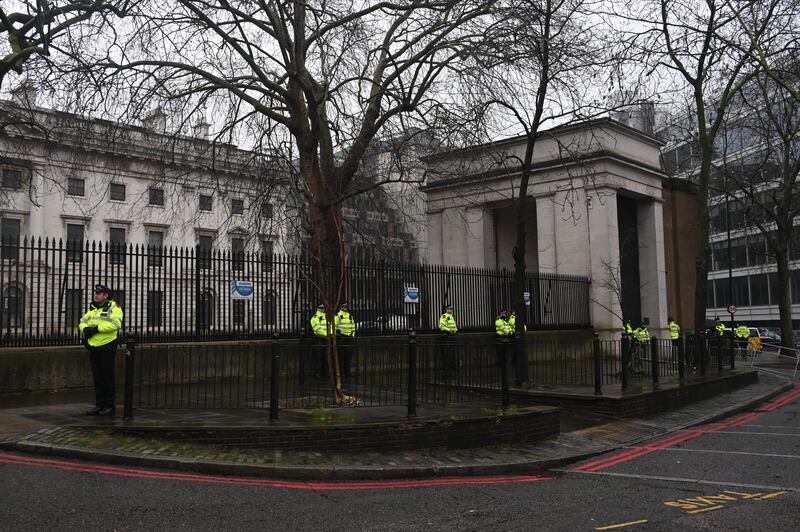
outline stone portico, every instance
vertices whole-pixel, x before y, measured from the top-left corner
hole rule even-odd
[[[651,330],[662,336],[667,323],[667,286],[665,266],[662,187],[663,177],[659,155],[659,140],[609,119],[559,126],[542,134],[534,152],[532,177],[528,188],[526,257],[527,271],[588,276],[591,280],[591,316],[593,327],[607,337],[621,331],[623,314],[634,322],[649,317]],[[513,203],[518,191],[520,176],[518,167],[525,150],[525,139],[519,137],[428,157],[427,211],[429,226],[429,260],[434,263],[487,268],[513,268],[512,252],[516,236]]]

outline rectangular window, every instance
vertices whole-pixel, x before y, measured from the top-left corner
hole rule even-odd
[[[116,201],[125,201],[126,197],[126,185],[119,183],[110,183],[110,199]]]
[[[747,276],[733,277],[733,285],[734,295],[733,304],[744,307],[750,306],[750,301],[748,280]]]
[[[768,279],[767,274],[750,275],[750,282],[751,306],[769,305],[769,298]]]
[[[719,241],[711,244],[711,247],[713,255],[713,260],[711,270],[714,271],[720,271],[728,268],[728,256],[727,241]]]
[[[726,277],[726,279],[718,279],[714,281],[715,288],[716,302],[716,307],[726,307],[732,303],[730,295],[729,285],[729,281]]]
[[[74,327],[78,325],[78,323],[84,312],[84,302],[82,293],[83,289],[67,289],[65,296],[65,323],[67,327]]]
[[[235,271],[240,271],[244,270],[244,263],[245,259],[244,246],[245,241],[241,238],[231,238],[231,253],[232,269]]]
[[[731,250],[730,250],[733,268],[747,267],[747,249],[746,242],[744,238],[731,239]]]
[[[149,205],[162,206],[164,205],[164,190],[160,188],[152,188],[152,186],[149,190]]]
[[[800,270],[790,271],[791,300],[792,304],[796,304],[800,303]]]
[[[716,308],[714,293],[714,283],[710,279],[707,283],[707,308]]]
[[[15,189],[20,189],[22,186],[22,171],[14,168],[2,168],[2,187],[6,188]]]
[[[243,214],[244,210],[244,204],[243,200],[239,199],[232,199],[231,204],[231,213],[235,215]]]
[[[213,200],[211,195],[199,195],[199,211],[212,211],[213,204]]]
[[[273,267],[273,242],[268,240],[262,240],[262,268],[266,271],[271,271]]]
[[[160,327],[162,324],[162,291],[148,291],[147,298],[147,325],[150,327]]]
[[[71,196],[81,196],[81,197],[85,195],[85,180],[78,178],[68,178],[67,189],[67,194]]]
[[[116,228],[112,227],[109,231],[110,261],[113,264],[125,264],[126,248],[126,242],[125,240],[126,236],[124,228]]]
[[[261,206],[261,216],[266,219],[272,219],[273,217],[273,205],[270,203],[263,203]]]
[[[749,238],[748,247],[748,260],[750,266],[757,266],[766,264],[767,260],[767,250],[765,238],[761,235],[754,235]]]
[[[84,245],[84,226],[81,224],[67,224],[67,262],[82,262],[82,253]]]
[[[245,321],[245,300],[234,300],[232,309],[233,311],[233,321],[234,325],[244,325]]]
[[[150,231],[148,234],[148,266],[153,267],[158,267],[162,266],[163,244],[163,239],[164,235],[163,232],[157,231]]]
[[[19,219],[3,218],[0,221],[0,257],[4,260],[17,260],[19,257],[19,248],[21,229],[21,224]]]
[[[199,235],[198,240],[197,253],[198,267],[202,269],[208,269],[211,267],[212,253],[213,237],[206,235]]]

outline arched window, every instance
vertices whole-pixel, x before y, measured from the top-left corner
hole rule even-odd
[[[275,292],[267,292],[264,297],[262,313],[263,324],[266,326],[272,326],[276,325],[277,319],[277,302]]]
[[[2,328],[20,328],[24,327],[24,303],[25,305],[24,291],[21,287],[13,286],[4,287],[2,295]]]

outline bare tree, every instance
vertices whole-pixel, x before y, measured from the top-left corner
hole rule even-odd
[[[758,3],[759,0],[651,0],[630,6],[622,15],[632,29],[625,31],[632,44],[652,66],[655,72],[662,72],[664,85],[678,87],[674,92],[686,94],[691,104],[689,113],[693,122],[693,140],[699,152],[699,166],[693,178],[697,183],[697,232],[695,236],[697,255],[695,274],[695,330],[703,330],[705,320],[709,246],[709,187],[712,175],[712,162],[716,156],[714,146],[732,99],[754,75],[756,68],[752,65],[748,51],[751,45],[746,43],[741,47],[729,46],[730,42],[751,43],[737,16],[741,10]],[[763,33],[765,25],[763,20],[761,25],[753,30],[756,36]]]
[[[12,71],[18,74],[23,74],[25,63],[33,56],[48,57],[54,47],[58,49],[61,45],[60,41],[67,39],[69,29],[93,18],[106,19],[112,16],[123,17],[127,11],[137,0],[52,0],[48,1],[12,0],[6,5],[0,6],[0,33],[3,43],[0,47],[0,88],[6,76]]]
[[[723,185],[721,193],[731,195],[734,203],[739,203],[744,207],[747,223],[756,227],[765,239],[769,255],[774,257],[777,266],[779,307],[783,346],[793,348],[789,263],[792,249],[800,244],[796,237],[797,229],[794,222],[800,213],[800,158],[796,141],[800,136],[800,100],[795,99],[784,83],[776,82],[772,76],[762,73],[740,92],[735,101],[737,113],[725,122],[721,158],[717,164],[719,176],[714,184]],[[785,76],[785,81],[792,83],[792,78]]]
[[[405,117],[425,116],[440,104],[432,95],[446,92],[441,85],[450,68],[484,39],[484,18],[494,2],[479,0],[418,0],[402,3],[390,2],[227,0],[200,3],[188,0],[142,0],[125,23],[108,32],[92,47],[70,55],[77,71],[90,69],[98,89],[125,96],[104,100],[171,101],[190,98],[199,101],[227,100],[228,113],[210,118],[240,133],[247,123],[259,122],[261,134],[290,148],[308,210],[321,296],[328,310],[337,308],[343,294],[343,254],[341,205],[370,143],[383,129]],[[337,397],[342,398],[338,370],[332,376]],[[329,348],[330,367],[337,369]]]

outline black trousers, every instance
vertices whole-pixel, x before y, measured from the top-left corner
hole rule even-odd
[[[456,336],[452,335],[446,334],[440,337],[440,356],[439,373],[444,377],[454,378],[458,369],[458,360],[456,354]]]
[[[346,335],[340,335],[336,337],[337,343],[337,348],[339,355],[340,369],[343,376],[348,377],[351,375],[352,350],[354,341],[354,338]]]
[[[327,376],[327,337],[315,336],[314,335],[312,353],[312,370],[314,377],[318,379]]]
[[[115,408],[115,368],[116,342],[111,343],[97,348],[89,348],[89,353],[95,391],[96,406],[99,408]]]

